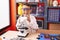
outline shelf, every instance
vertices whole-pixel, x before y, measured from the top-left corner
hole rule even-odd
[[[32,15],[39,18],[44,18],[44,16],[39,16],[35,14],[30,14]]]
[[[21,3],[25,4],[28,3],[30,5],[38,5],[38,2],[18,2]]]
[[[49,23],[55,23],[60,24],[60,22],[59,22],[47,21]]]
[[[51,8],[56,9],[60,8],[60,7],[48,7],[46,8]]]
[[[16,2],[19,3],[28,3],[33,4],[37,4],[39,2]]]
[[[32,0],[31,1],[27,0],[29,1],[23,0],[16,0],[16,3],[23,2],[37,2],[41,3],[45,1],[43,0],[39,1],[41,0],[34,0],[36,1]]]
[[[44,18],[44,16],[34,16],[40,18]]]
[[[28,3],[32,5],[40,3],[41,4],[45,3],[43,2],[16,2],[19,3]]]

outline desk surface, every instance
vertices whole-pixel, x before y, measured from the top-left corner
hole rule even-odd
[[[15,38],[17,37],[18,33],[17,31],[8,31],[4,34],[0,36],[3,37],[4,37],[8,39]],[[35,33],[33,34],[28,35],[26,38],[23,39],[30,40],[37,40],[37,38],[40,33]]]
[[[60,34],[60,30],[38,30],[38,32],[36,33],[32,33],[34,34],[29,35],[24,39],[29,40],[38,40],[36,39],[40,33],[44,33],[53,34]],[[3,37],[4,37],[8,39],[15,38],[17,37],[18,33],[17,31],[8,31],[2,35],[0,36]]]

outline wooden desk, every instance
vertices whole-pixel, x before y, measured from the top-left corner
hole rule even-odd
[[[27,36],[25,39],[28,40],[38,40],[36,39],[40,33],[44,33],[53,34],[60,34],[60,30],[38,30],[37,33],[32,34]],[[17,31],[8,31],[2,35],[0,36],[2,37],[6,37],[8,40],[12,38],[16,38],[18,33]]]
[[[18,32],[16,31],[8,31],[4,34],[0,36],[3,37],[4,37],[8,39],[8,40],[14,38],[16,38],[18,34]],[[40,33],[36,33],[29,35],[25,38],[23,39],[28,40],[37,40],[37,38]]]

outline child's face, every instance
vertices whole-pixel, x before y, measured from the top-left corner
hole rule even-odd
[[[31,13],[31,10],[29,6],[23,5],[22,10],[23,14],[27,15]]]

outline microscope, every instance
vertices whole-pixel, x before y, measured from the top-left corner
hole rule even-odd
[[[27,21],[27,18],[25,17],[21,17],[23,18],[19,21],[21,21],[20,24],[19,28],[18,29],[18,37],[25,37],[29,34],[28,29],[27,25],[28,27],[26,19]]]

